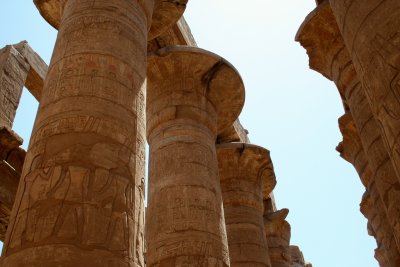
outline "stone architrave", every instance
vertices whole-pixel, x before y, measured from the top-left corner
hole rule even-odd
[[[163,266],[230,266],[220,182],[218,176],[218,165],[215,146],[218,133],[231,126],[239,115],[244,103],[244,85],[238,72],[224,59],[210,52],[194,47],[171,46],[157,51],[149,56],[147,112],[147,133],[150,150],[149,167],[148,230],[148,267]]]
[[[389,154],[385,148],[384,140],[379,129],[379,124],[375,118],[360,81],[356,72],[351,58],[347,50],[334,16],[327,0],[321,4],[308,16],[298,32],[296,39],[307,49],[310,59],[310,67],[335,82],[345,104],[345,108],[349,110],[353,118],[373,176],[374,183],[379,194],[398,248],[400,247],[400,205],[400,184],[398,179]]]
[[[378,247],[375,251],[375,257],[379,262],[381,267],[388,266],[400,266],[400,255],[397,249],[392,229],[389,224],[385,210],[374,180],[367,158],[362,146],[360,138],[352,117],[350,113],[347,113],[339,119],[340,128],[343,135],[343,142],[339,145],[338,150],[343,158],[352,164],[355,168],[360,176],[360,178],[367,191],[364,195],[360,208],[361,212],[369,221],[368,225],[369,233],[371,236],[375,237]]]
[[[289,212],[288,208],[273,212],[264,211],[264,221],[265,229],[269,251],[270,258],[272,267],[290,267],[292,262],[291,259],[289,245],[290,247],[291,228],[290,224],[285,220]]]
[[[37,267],[56,266],[65,267],[88,266],[96,267],[105,266],[144,266],[144,186],[145,164],[145,95],[147,64],[147,37],[151,24],[154,0],[135,1],[35,0],[36,4],[44,18],[59,30],[56,44],[42,94],[38,114],[36,119],[3,250],[4,267],[24,266]],[[154,10],[167,16],[168,9]],[[177,12],[173,12],[173,21]]]
[[[396,0],[355,0],[351,1],[345,0],[329,0],[329,1],[348,52],[362,85],[362,89],[365,93],[381,133],[384,144],[400,181],[400,71],[400,1]]]
[[[17,109],[25,82],[30,68],[29,65],[20,54],[13,46],[9,45],[0,50],[0,127],[7,127],[11,129],[13,124]]]
[[[270,157],[269,151],[261,147],[253,145],[241,143],[228,143],[217,145],[217,151],[222,194],[223,198],[225,217],[228,239],[231,267],[248,266],[271,267],[264,225],[264,219],[263,192],[271,193],[276,184],[276,179],[271,179],[272,163]]]

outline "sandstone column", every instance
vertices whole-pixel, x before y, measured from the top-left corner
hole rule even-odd
[[[268,247],[264,226],[263,190],[269,195],[272,191],[276,183],[275,179],[271,180],[272,165],[268,150],[254,145],[239,143],[229,143],[217,145],[217,151],[221,184],[224,206],[225,218],[227,230],[231,267],[248,266],[272,266],[269,258]]]
[[[215,146],[217,134],[233,124],[244,104],[244,87],[241,78],[237,72],[227,61],[212,53],[198,48],[173,46],[164,48],[149,56],[147,116],[147,131],[150,150],[148,216],[148,267],[186,266],[229,266],[229,259],[224,217]]]
[[[388,266],[400,266],[400,255],[397,249],[392,229],[389,224],[387,216],[378,191],[365,153],[356,127],[350,114],[347,113],[339,119],[340,128],[343,135],[343,141],[338,148],[343,158],[353,164],[360,176],[362,182],[367,190],[364,195],[360,207],[361,212],[368,220],[368,224],[369,234],[375,238],[377,243],[378,247],[375,251],[375,257],[379,262],[381,267]]]
[[[364,91],[370,104],[380,130],[384,143],[397,174],[400,179],[400,93],[400,1],[396,0],[355,0],[351,1],[343,0],[329,0],[348,51],[361,82]]]
[[[310,59],[310,67],[335,82],[337,86],[345,104],[345,108],[350,112],[354,119],[354,123],[356,127],[370,167],[376,187],[380,197],[398,248],[400,247],[400,207],[398,204],[400,201],[400,185],[396,173],[384,144],[384,140],[379,129],[379,124],[375,119],[372,111],[349,54],[343,41],[341,34],[330,7],[329,2],[325,1],[316,8],[307,18],[301,27],[296,39],[306,48],[309,53]]]
[[[290,247],[291,228],[290,224],[285,220],[289,212],[288,208],[273,212],[264,212],[264,222],[271,263],[271,267],[291,267],[291,259],[289,245]]]
[[[11,130],[24,85],[30,68],[28,63],[24,59],[13,46],[9,45],[0,50],[0,127],[6,127]]]
[[[306,265],[303,254],[299,247],[297,246],[291,245],[290,248],[292,260],[292,267],[306,267],[311,266],[308,264]]]
[[[9,227],[4,248],[4,266],[10,267],[19,266],[41,267],[50,266],[74,267],[79,266],[144,266],[143,251],[143,221],[145,133],[145,90],[147,37],[153,11],[154,0],[138,1],[36,0],[35,3],[46,20],[59,30],[56,45],[45,84]],[[168,9],[161,9],[161,14]]]

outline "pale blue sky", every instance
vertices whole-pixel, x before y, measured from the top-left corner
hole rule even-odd
[[[290,208],[289,222],[292,226],[292,243],[300,246],[307,260],[313,263],[315,267],[374,267],[378,266],[373,257],[375,245],[373,238],[367,235],[366,221],[359,211],[359,204],[364,190],[353,167],[342,159],[334,149],[341,140],[337,120],[344,113],[339,95],[333,84],[320,75],[308,69],[308,59],[304,49],[294,42],[294,36],[305,17],[315,6],[315,0],[274,1],[270,0],[190,0],[185,16],[200,47],[221,55],[231,62],[241,73],[246,85],[246,103],[241,118],[242,123],[249,130],[252,143],[268,148],[271,152],[278,182],[275,192],[278,208]],[[32,0],[15,0],[3,2],[0,12],[0,47],[26,39],[35,50],[48,62],[50,58],[54,44],[56,33],[41,17],[35,8]],[[20,106],[14,128],[26,141],[27,145],[38,103],[29,95],[25,93]]]

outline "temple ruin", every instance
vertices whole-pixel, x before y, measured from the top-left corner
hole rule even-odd
[[[344,114],[339,120],[339,127],[344,139],[336,149],[344,159],[354,165],[366,190],[360,205],[360,210],[368,220],[368,233],[376,239],[377,245],[375,256],[380,266],[400,266],[400,182],[400,166],[398,148],[400,99],[398,93],[400,86],[400,18],[400,1],[354,0],[327,0],[317,1],[317,6],[307,17],[297,33],[296,39],[307,51],[310,61],[310,67],[335,83],[339,91],[344,108]]]
[[[251,143],[239,119],[245,101],[245,85],[239,73],[228,60],[198,47],[183,16],[188,0],[98,1],[70,0],[33,0],[39,11],[48,23],[58,30],[57,40],[49,67],[33,50],[26,41],[0,49],[0,157],[0,240],[4,242],[0,267],[28,266],[33,267],[119,266],[156,267],[185,266],[217,267],[312,267],[305,260],[300,248],[290,242],[291,228],[287,219],[289,209],[277,209],[273,191],[277,182],[270,153],[267,149]],[[343,140],[336,149],[344,159],[354,165],[366,190],[359,208],[368,220],[368,233],[377,240],[376,259],[382,267],[400,267],[400,158],[399,147],[400,74],[400,2],[371,0],[327,0],[317,1],[317,7],[307,16],[295,39],[308,51],[311,68],[336,83],[344,108],[344,115],[338,121]],[[13,129],[14,120],[24,86],[39,102],[39,109],[27,151],[21,148],[23,140]],[[149,144],[149,159],[146,160],[145,143]],[[148,186],[145,172],[148,167]]]

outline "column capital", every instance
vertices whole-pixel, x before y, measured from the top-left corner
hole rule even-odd
[[[192,116],[198,116],[194,119],[207,121],[212,118],[208,115],[203,115],[199,118],[199,112],[194,112],[194,108],[192,104],[194,98],[202,101],[201,110],[206,113],[212,108],[217,114],[217,129],[211,129],[220,133],[232,125],[239,115],[243,107],[245,95],[243,82],[241,77],[237,70],[227,61],[221,57],[211,52],[196,47],[182,46],[169,46],[149,54],[148,63],[148,87],[152,89],[148,91],[148,110],[152,114],[156,114],[158,110],[163,109],[165,105],[169,106],[172,112],[164,112],[153,118],[148,121],[148,136],[153,129],[162,123],[175,119],[193,119]]]
[[[289,245],[291,234],[291,228],[290,224],[286,221],[286,219],[289,213],[289,209],[282,209],[265,215],[264,216],[264,221],[267,237],[279,237],[288,242]],[[272,245],[274,244],[270,244],[268,245]]]
[[[334,16],[330,7],[329,1],[325,1],[318,5],[306,18],[300,27],[296,35],[296,41],[300,43],[308,52],[310,68],[320,73],[332,81],[332,74],[331,63],[338,52],[340,50],[344,48],[344,44],[338,27]]]
[[[157,0],[139,0],[139,2],[147,16],[149,23],[152,17],[152,23],[147,26],[150,27],[149,36],[149,40],[153,39],[161,34],[178,21],[185,11],[188,0],[169,0],[165,1]],[[68,0],[34,0],[34,3],[39,10],[40,13],[47,22],[56,29],[59,28],[61,20],[63,7]]]
[[[352,83],[355,79],[357,75],[352,63],[340,31],[328,0],[324,1],[315,8],[306,18],[299,30],[296,36],[296,40],[306,49],[309,56],[309,64],[311,69],[318,72],[330,80],[333,80],[336,84],[343,99],[345,95],[347,88],[351,88]]]
[[[225,178],[242,177],[250,180],[254,179],[256,183],[256,179],[260,179],[262,183],[263,196],[269,196],[276,185],[276,178],[273,169],[273,164],[270,155],[270,151],[262,147],[250,144],[240,143],[227,143],[216,145],[219,164],[219,170],[221,179]]]
[[[149,33],[149,41],[155,38],[164,32],[180,19],[185,11],[188,0],[158,0],[155,4],[151,27]]]

